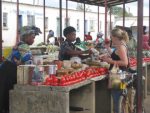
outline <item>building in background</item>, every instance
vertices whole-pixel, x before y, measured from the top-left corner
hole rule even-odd
[[[133,36],[136,40],[137,38],[137,16],[133,16],[131,17],[125,17],[125,27],[130,27],[132,30]],[[123,18],[121,17],[115,17],[114,24],[114,26],[122,26],[123,24]],[[148,27],[149,29],[149,17],[148,16],[144,16],[143,19],[143,26],[146,26],[147,28],[147,32],[149,32]]]
[[[2,29],[3,31],[2,38],[4,42],[3,43],[3,47],[12,46],[15,44],[16,40],[16,35],[17,15],[17,11],[16,0],[3,0],[2,5]],[[32,0],[34,1],[29,4],[30,3],[23,3],[21,2],[19,6],[19,15],[18,19],[19,23],[19,27],[25,26],[28,25],[34,25],[40,28],[42,32],[43,33],[43,7],[41,4],[40,0]],[[50,29],[54,31],[56,37],[59,37],[60,31],[60,23],[59,12],[59,8],[57,7],[46,6],[45,13],[45,22],[46,26],[45,27],[46,33],[45,33],[47,37],[48,32]],[[78,10],[74,9],[68,9],[68,15],[69,25],[75,27],[77,31],[77,37],[80,37],[82,41],[84,38],[84,17],[83,11]],[[91,32],[93,39],[96,39],[97,34],[98,30],[98,22],[97,20],[98,16],[97,12],[88,11],[90,12],[86,12],[86,17],[85,24],[86,28],[85,29],[86,33]],[[99,27],[100,31],[102,31],[104,34],[105,22],[105,17],[104,13],[100,13]],[[66,21],[66,11],[63,7],[62,20],[62,28],[63,30],[66,26],[65,19]],[[39,43],[43,42],[44,40],[43,34],[42,35],[36,36],[34,45],[36,45]],[[110,31],[110,23],[108,19],[108,28],[108,35]],[[112,15],[112,24],[111,22],[112,26],[114,22],[114,18]]]

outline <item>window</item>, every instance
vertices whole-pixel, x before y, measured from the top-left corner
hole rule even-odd
[[[22,21],[23,23],[22,15],[18,15],[18,29],[21,29],[22,27]]]
[[[60,36],[60,18],[57,18],[57,36]]]
[[[4,28],[8,28],[8,13],[3,13],[3,26]]]
[[[90,20],[90,31],[95,31],[94,24],[94,20]]]
[[[80,29],[80,23],[78,22],[80,22],[78,18],[77,20],[77,30],[79,33]]]
[[[30,26],[36,25],[35,24],[35,16],[33,15],[27,15],[27,22],[29,23],[26,23]]]
[[[101,30],[102,28],[102,21],[99,21],[99,26]]]
[[[68,26],[70,26],[70,18],[65,18],[65,26],[64,24],[65,28]]]
[[[48,17],[45,17],[45,30],[48,30]]]

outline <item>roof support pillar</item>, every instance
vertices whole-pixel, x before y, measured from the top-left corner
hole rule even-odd
[[[98,33],[100,31],[99,28],[99,23],[100,25],[99,20],[100,22],[99,17],[100,17],[99,10],[99,5],[98,8],[98,21],[97,19],[98,25]]]
[[[83,21],[84,27],[84,40],[85,38],[86,31],[85,28],[86,30],[85,26],[86,28],[85,21],[86,21],[85,18],[85,2],[84,5],[84,23]]]
[[[143,32],[143,0],[138,0],[138,7],[137,5],[138,9],[138,17],[137,15],[138,19],[137,23],[138,29],[138,35],[137,33],[138,38],[137,41],[138,39],[137,55],[137,76],[138,74],[137,78],[138,76],[137,85],[137,95],[136,93],[137,97],[136,95],[137,99],[136,97],[137,102],[136,104],[137,108],[136,106],[137,110],[137,113],[142,113],[143,98],[143,94],[142,81],[142,74],[143,76],[142,69],[142,48]]]
[[[2,0],[0,0],[0,18],[1,16],[0,21],[0,62],[2,62]]]
[[[107,0],[105,0],[105,37],[103,38],[107,38]]]
[[[68,25],[68,20],[69,22],[68,13],[68,0],[66,0],[66,20],[65,18],[66,24],[66,28]]]
[[[45,37],[46,39],[45,34],[45,0],[43,0],[43,33],[44,37],[43,35],[44,39],[44,43],[46,43],[46,41]]]
[[[125,27],[125,0],[124,0],[123,7],[123,27]]]
[[[19,31],[19,19],[18,21],[19,15],[19,0],[17,0],[17,8],[16,21],[16,44],[20,41],[19,38],[19,34],[21,34],[17,31]]]
[[[59,10],[60,14],[59,12],[60,18],[60,37],[62,37],[62,0],[59,0]]]
[[[112,7],[110,7],[110,32],[112,29]]]
[[[149,46],[150,44],[150,0],[149,1]]]

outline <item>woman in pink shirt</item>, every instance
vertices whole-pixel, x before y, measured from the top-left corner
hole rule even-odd
[[[149,35],[147,35],[146,28],[146,26],[144,26],[143,29],[143,42],[142,43],[143,49],[148,50],[150,50],[149,39]]]

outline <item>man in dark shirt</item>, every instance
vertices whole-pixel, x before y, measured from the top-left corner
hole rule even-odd
[[[71,42],[74,42],[76,39],[76,31],[74,27],[68,26],[70,27],[66,27],[63,32],[63,33],[66,38],[66,40],[62,43],[60,47],[59,60],[70,60],[71,57],[76,56],[82,57],[82,54],[86,53],[90,53],[90,51],[89,50],[85,51],[75,50],[75,47],[73,43]]]

